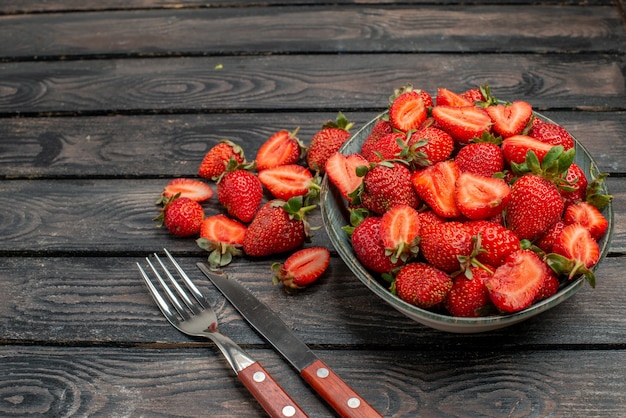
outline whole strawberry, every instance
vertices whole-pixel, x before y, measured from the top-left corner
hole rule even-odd
[[[399,298],[410,304],[423,308],[430,308],[444,301],[453,284],[449,276],[444,272],[428,264],[420,262],[415,262],[404,265],[399,270],[392,288]]]
[[[514,232],[500,224],[490,221],[482,220],[471,221],[464,224],[472,236],[480,236],[480,247],[483,249],[476,255],[476,259],[481,263],[492,266],[496,268],[503,264],[508,256],[520,249],[520,240]]]
[[[215,180],[225,171],[231,159],[233,159],[240,164],[244,162],[245,156],[242,148],[231,141],[227,140],[223,140],[208,151],[205,155],[200,165],[198,172],[201,177]]]
[[[440,224],[435,224],[427,226],[421,229],[421,235],[420,250],[425,259],[435,267],[448,273],[452,273],[461,269],[459,257],[469,257],[473,248],[472,236],[467,228],[462,223],[451,221]]]
[[[494,310],[485,283],[487,279],[491,277],[493,273],[479,267],[471,266],[471,279],[462,274],[453,279],[453,285],[444,302],[444,306],[451,315],[459,317],[477,317],[484,316]]]
[[[566,151],[575,147],[575,142],[573,138],[566,129],[558,125],[550,123],[541,123],[539,124],[533,125],[528,135],[540,141],[554,146],[559,145],[563,146]]]
[[[256,175],[245,168],[236,164],[232,159],[228,169],[218,181],[217,186],[217,193],[219,202],[225,207],[229,215],[244,222],[250,222],[254,217],[262,201],[263,195],[263,188],[262,184]]]
[[[313,171],[324,173],[326,161],[331,156],[343,145],[350,136],[349,130],[354,124],[349,122],[343,113],[339,112],[336,121],[330,121],[323,125],[322,129],[315,134],[312,138],[306,154],[306,159],[308,167]]]
[[[272,263],[271,270],[276,273],[273,279],[274,284],[282,283],[287,292],[302,289],[314,283],[326,270],[329,264],[330,258],[330,251],[324,247],[311,247],[296,251],[286,259],[284,263]]]
[[[414,208],[418,207],[420,201],[411,182],[411,173],[407,166],[401,163],[397,162],[384,161],[375,165],[365,174],[363,182],[363,189],[361,195],[361,202],[366,208],[375,213],[381,215],[395,205],[400,204],[405,204]]]
[[[407,153],[410,161],[417,167],[425,167],[447,160],[453,152],[455,144],[453,138],[442,130],[431,126],[412,133],[407,144],[409,148]]]
[[[164,226],[173,234],[182,237],[186,237],[198,234],[200,230],[204,217],[204,211],[202,207],[198,202],[186,197],[178,198],[174,198],[165,203],[162,213],[156,220],[161,221]]]
[[[495,174],[504,170],[504,157],[501,149],[496,143],[486,142],[476,142],[468,144],[459,150],[454,160],[462,172],[469,172],[489,177],[491,177]]]

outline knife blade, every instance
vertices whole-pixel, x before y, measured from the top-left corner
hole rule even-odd
[[[383,417],[372,406],[344,381],[327,365],[314,354],[293,332],[265,303],[261,301],[237,280],[229,279],[225,273],[212,270],[204,263],[197,263],[198,267],[203,273],[231,303],[257,332],[273,345],[276,350],[299,372],[302,377],[340,416],[345,418],[368,417]]]

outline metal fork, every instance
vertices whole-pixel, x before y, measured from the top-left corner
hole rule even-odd
[[[147,264],[156,278],[157,286],[139,263],[136,264],[155,302],[167,320],[180,331],[191,336],[205,337],[211,339],[221,351],[236,374],[241,381],[271,417],[306,417],[307,415],[266,370],[261,364],[253,359],[231,339],[218,331],[216,315],[209,303],[171,254],[164,248],[165,253],[177,272],[181,280],[176,279],[159,256],[155,252],[154,257],[161,271],[167,277],[167,282],[150,258],[146,257]],[[164,298],[159,288],[166,294]]]

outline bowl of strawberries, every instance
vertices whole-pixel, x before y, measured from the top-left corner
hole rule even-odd
[[[561,126],[538,113],[525,101],[502,102],[493,97],[488,85],[459,93],[440,87],[434,96],[408,85],[395,91],[389,100],[388,110],[373,119],[350,137],[326,163],[321,195],[321,209],[325,228],[337,252],[358,279],[380,298],[413,320],[438,330],[457,333],[485,332],[513,325],[550,309],[571,297],[586,283],[594,288],[596,282],[595,269],[608,252],[613,228],[613,209],[604,179],[588,151]]]

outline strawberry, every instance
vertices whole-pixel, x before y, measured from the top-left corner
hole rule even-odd
[[[242,164],[245,160],[245,156],[241,147],[232,142],[227,140],[223,140],[208,151],[205,155],[200,165],[198,172],[201,177],[211,179],[217,179],[225,171],[228,164],[231,159],[234,159],[237,163]]]
[[[436,96],[436,105],[439,106],[443,105],[448,106],[462,107],[466,106],[470,106],[474,105],[474,101],[468,97],[464,97],[448,89],[444,88],[438,88]]]
[[[426,120],[427,114],[427,110],[424,102],[419,92],[414,90],[405,90],[401,93],[393,98],[389,107],[389,121],[392,127],[401,131],[406,132],[417,129]]]
[[[517,180],[511,188],[510,200],[505,217],[507,225],[519,238],[533,240],[539,237],[560,220],[564,209],[564,202],[556,186],[545,178],[532,174],[526,174]]]
[[[323,125],[322,129],[315,133],[312,138],[306,156],[306,161],[309,168],[313,171],[323,173],[325,168],[326,160],[337,151],[347,140],[350,136],[349,130],[354,124],[348,121],[344,114],[339,112],[335,121],[330,121]]]
[[[510,197],[510,188],[504,180],[493,177],[487,177],[480,175],[467,172],[461,172],[457,179],[454,194],[454,201],[461,214],[468,218],[473,220],[490,218],[499,214],[508,204]]]
[[[555,241],[553,248],[553,253],[547,256],[547,262],[558,274],[567,274],[570,280],[579,274],[583,274],[587,279],[591,286],[595,288],[595,275],[590,269],[599,261],[600,255],[600,249],[597,241],[593,239],[588,229],[584,226],[577,223],[564,226],[561,233]]]
[[[471,280],[464,275],[460,275],[454,278],[452,287],[444,301],[444,306],[451,315],[458,317],[475,317],[486,316],[493,308],[488,291],[484,282],[494,274],[482,268],[471,266]]]
[[[380,236],[381,217],[372,216],[365,219],[355,227],[351,235],[351,243],[357,259],[365,268],[377,273],[388,273],[400,264],[400,260],[394,263],[386,252],[383,242]]]
[[[350,201],[353,199],[348,195],[356,190],[362,183],[364,177],[359,177],[356,173],[357,166],[368,166],[368,161],[359,154],[352,154],[345,156],[339,152],[335,152],[326,162],[325,171],[329,180],[339,191],[343,197]]]
[[[476,257],[480,263],[491,266],[496,268],[503,264],[508,256],[520,249],[520,241],[516,234],[502,225],[491,221],[482,220],[471,221],[464,224],[472,236],[480,236],[480,249]]]
[[[452,281],[446,273],[428,264],[420,262],[414,262],[405,265],[399,270],[392,288],[398,297],[406,302],[421,308],[430,308],[443,302],[452,287]]]
[[[404,133],[398,132],[397,131],[382,136],[370,149],[366,157],[371,162],[379,162],[385,160],[399,159],[402,152],[406,145],[406,137]]]
[[[567,224],[579,223],[588,229],[593,239],[598,240],[605,234],[608,228],[608,221],[600,211],[594,206],[587,202],[583,201],[569,206],[566,209],[562,220]]]
[[[565,180],[571,190],[560,189],[561,194],[565,201],[565,205],[568,206],[571,204],[586,200],[588,180],[584,172],[580,166],[573,162],[568,169],[565,176]]]
[[[455,157],[455,161],[462,172],[469,172],[489,177],[504,170],[504,158],[501,147],[494,143],[486,142],[472,142],[460,149]]]
[[[432,109],[432,115],[439,125],[460,144],[467,144],[471,139],[481,137],[485,132],[489,132],[492,124],[490,117],[484,110],[473,105],[461,107],[438,105]]]
[[[362,155],[368,160],[370,155],[372,149],[381,137],[385,135],[393,132],[391,125],[388,120],[382,119],[377,121],[372,130],[361,146],[360,153]]]
[[[268,168],[258,173],[258,178],[262,184],[266,187],[275,198],[281,199],[286,201],[293,197],[300,196],[305,196],[314,198],[319,195],[320,186],[309,170],[305,167],[295,164],[289,164],[287,165],[280,165]]]
[[[455,203],[454,192],[457,179],[460,174],[458,167],[453,160],[447,160],[426,168],[420,171],[415,172],[411,177],[411,181],[420,199],[426,203],[438,216],[445,218],[458,218],[461,214]]]
[[[472,251],[472,236],[463,223],[452,221],[440,224],[430,225],[421,229],[421,235],[420,250],[425,259],[433,266],[448,273],[452,273],[460,270],[461,266],[458,256],[469,257]]]
[[[214,193],[210,186],[202,181],[188,178],[176,178],[167,183],[162,193],[161,199],[157,204],[161,203],[165,200],[172,198],[174,196],[190,198],[192,200],[199,202],[205,201],[211,198]]]
[[[460,94],[461,97],[466,100],[472,104],[485,101],[486,99],[482,92],[480,88],[471,88]]]
[[[544,143],[554,146],[559,145],[563,146],[566,151],[575,147],[575,142],[573,138],[566,129],[558,125],[550,123],[540,123],[542,124],[533,125],[528,135]]]
[[[510,313],[520,311],[530,306],[537,297],[542,288],[546,275],[550,274],[549,268],[535,253],[530,250],[519,250],[509,255],[504,263],[496,269],[492,277],[488,278],[485,283],[489,293],[490,298],[494,305],[501,311]]]
[[[208,260],[211,267],[216,268],[223,267],[231,262],[233,256],[238,256],[242,255],[241,248],[245,234],[246,226],[235,220],[230,218],[223,214],[219,214],[207,217],[202,222],[200,230],[200,238],[196,241],[199,247],[210,252]]]
[[[553,251],[553,247],[556,240],[559,236],[566,224],[561,220],[559,220],[550,228],[543,234],[539,238],[535,240],[534,245],[536,246],[544,252],[549,253]]]
[[[514,135],[503,140],[501,147],[506,162],[510,164],[514,163],[521,164],[525,162],[527,154],[530,151],[534,152],[540,162],[541,162],[547,153],[552,149],[552,145],[540,141],[529,136],[521,135]]]
[[[330,251],[324,247],[312,247],[304,249],[298,250],[288,257],[283,264],[279,263],[272,263],[271,270],[276,273],[273,278],[274,284],[282,283],[286,291],[290,291],[302,289],[310,285],[318,279],[326,270],[330,261]]]
[[[407,205],[401,204],[394,206],[382,215],[380,229],[380,235],[387,252],[391,254],[391,260],[394,264],[399,258],[402,262],[406,262],[408,258],[417,254],[418,248],[418,235],[420,232],[420,218],[417,210]]]
[[[291,132],[284,130],[279,131],[270,136],[261,146],[257,152],[256,159],[256,169],[260,171],[281,165],[296,164],[304,153],[305,147],[296,136],[299,128]]]
[[[173,234],[182,237],[186,237],[198,234],[200,230],[202,222],[204,218],[204,211],[202,207],[197,201],[184,197],[178,198],[174,197],[166,202],[160,216],[154,219],[162,224]]]
[[[540,289],[538,293],[533,302],[534,303],[548,298],[556,294],[560,285],[560,282],[557,275],[550,269],[545,277],[544,275],[544,280]]]
[[[515,101],[511,104],[498,104],[484,108],[493,122],[493,131],[505,138],[516,135],[521,134],[528,123],[531,119],[533,113],[532,106],[528,103],[524,101]]]
[[[428,225],[439,224],[446,222],[446,220],[437,215],[434,211],[430,210],[425,210],[420,212],[419,210],[418,215],[420,219],[420,233],[417,235],[421,235],[421,230]]]
[[[381,215],[395,205],[400,204],[405,204],[412,207],[417,208],[420,202],[418,197],[411,183],[411,174],[406,165],[396,162],[382,162],[374,165],[364,176],[360,198],[362,203],[366,208],[375,213]]]
[[[262,184],[256,175],[241,166],[234,163],[229,163],[229,168],[218,181],[217,186],[217,193],[219,202],[225,207],[229,215],[244,222],[250,222],[254,217],[261,203],[263,196],[263,188]]]
[[[294,250],[302,246],[308,237],[308,225],[305,218],[305,213],[311,210],[316,206],[302,207],[302,198],[293,198],[286,202],[276,199],[268,202],[261,207],[247,229],[244,237],[243,248],[246,255],[258,257],[281,253]]]
[[[431,126],[420,130],[410,135],[407,143],[409,150],[409,160],[419,167],[424,167],[438,163],[447,160],[451,155],[454,149],[455,144],[453,138],[443,130]]]

